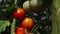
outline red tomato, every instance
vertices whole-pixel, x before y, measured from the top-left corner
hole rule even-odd
[[[25,17],[25,10],[21,8],[17,8],[13,14],[14,18],[18,19],[19,20],[23,20]]]
[[[25,34],[25,32],[24,28],[18,27],[16,31],[16,34]]]
[[[34,25],[34,22],[32,18],[25,18],[22,23],[21,25],[22,27],[30,30]]]
[[[26,34],[27,31],[28,34],[30,34],[30,33],[26,28],[26,32],[25,29],[21,27],[18,27],[16,31],[16,34]]]

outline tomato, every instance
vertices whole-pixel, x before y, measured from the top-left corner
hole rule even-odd
[[[27,31],[28,34],[30,34],[30,33],[26,28],[26,32],[25,30],[25,28],[19,27],[18,27],[16,31],[16,34],[26,34]]]
[[[23,8],[27,11],[31,10],[30,9],[30,5],[29,2],[31,1],[25,1],[23,4]]]
[[[25,32],[24,28],[18,27],[16,31],[16,34],[25,34]]]
[[[25,18],[22,23],[21,26],[30,30],[34,25],[34,22],[32,18]]]
[[[17,8],[13,14],[14,18],[15,18],[19,20],[23,20],[25,17],[25,10],[22,8]]]

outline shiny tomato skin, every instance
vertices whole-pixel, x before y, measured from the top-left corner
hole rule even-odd
[[[25,18],[22,23],[21,25],[22,27],[28,29],[29,31],[32,27],[33,29],[34,23],[34,22],[32,18]]]
[[[13,14],[14,18],[15,18],[19,20],[23,20],[25,17],[25,10],[22,8],[17,8]]]
[[[24,28],[18,27],[16,31],[16,34],[25,34],[25,32]]]

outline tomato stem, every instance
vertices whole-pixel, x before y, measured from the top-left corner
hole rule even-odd
[[[31,32],[36,32],[38,28],[39,27],[37,23],[36,23],[34,27],[32,28]]]
[[[15,34],[15,23],[16,19],[13,19],[13,22],[11,26],[11,34]]]

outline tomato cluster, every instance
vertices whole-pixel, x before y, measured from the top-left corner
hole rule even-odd
[[[32,18],[26,17],[25,18],[26,12],[23,8],[17,8],[13,14],[14,18],[20,21],[22,21],[21,25],[19,25],[21,26],[17,28],[16,33],[17,34],[25,34],[26,33],[25,31],[26,29],[28,33],[28,29],[30,31],[33,27],[34,26],[34,22]]]

